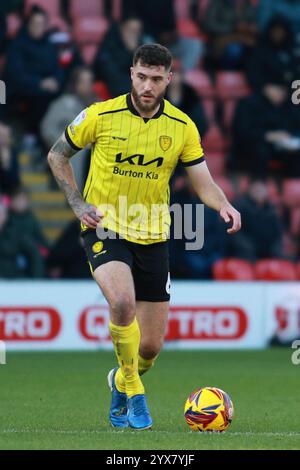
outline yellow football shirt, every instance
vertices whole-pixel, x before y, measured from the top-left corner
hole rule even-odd
[[[165,241],[168,237],[170,224],[169,201],[169,180],[179,160],[186,166],[197,164],[204,160],[199,134],[195,124],[188,116],[166,100],[162,100],[158,112],[150,119],[142,118],[134,107],[130,94],[126,94],[103,102],[96,103],[81,112],[67,128],[65,134],[67,140],[74,149],[79,150],[92,143],[90,167],[83,194],[85,200],[98,207],[104,214],[101,224],[103,227],[118,233],[127,240],[143,244]],[[83,231],[88,228],[82,225]]]

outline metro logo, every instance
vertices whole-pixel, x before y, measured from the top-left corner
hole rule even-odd
[[[178,306],[174,307],[170,307],[170,313],[166,340],[176,340],[180,339],[187,340],[235,340],[243,337],[247,329],[248,321],[246,313],[239,307],[220,306],[216,307],[212,306]]]
[[[102,306],[96,305],[94,306],[90,306],[84,309],[80,316],[79,321],[79,330],[81,334],[85,339],[93,341],[110,341],[109,326],[109,315],[108,306],[104,305]]]
[[[56,338],[61,328],[61,321],[59,313],[55,309],[48,307],[32,307],[12,306],[6,307],[0,306],[0,339],[6,341],[47,341]]]
[[[247,330],[248,326],[248,319],[244,310],[239,307],[219,306],[221,307],[209,306],[205,307],[201,306],[170,306],[169,317],[167,333],[165,337],[166,341],[181,340],[236,340],[242,338]],[[96,305],[85,308],[80,316],[79,323],[79,331],[84,338],[91,341],[97,341],[106,342],[110,341],[109,328],[109,311],[106,305]]]

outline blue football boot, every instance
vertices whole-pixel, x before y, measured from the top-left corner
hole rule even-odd
[[[115,376],[118,368],[113,368],[109,373],[107,378],[108,380],[108,384],[112,393],[112,396],[109,417],[110,421],[113,427],[124,428],[128,427],[127,408],[127,395],[118,391],[115,384]]]
[[[137,394],[127,400],[127,404],[128,410],[127,414],[129,426],[137,430],[143,430],[151,428],[152,424],[152,419],[149,412],[147,405],[146,398],[144,394]]]

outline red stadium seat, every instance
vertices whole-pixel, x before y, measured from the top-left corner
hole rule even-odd
[[[220,153],[214,152],[205,152],[207,163],[208,166],[210,171],[214,177],[219,176],[224,176],[225,172],[225,165],[226,161],[225,157],[225,153],[219,152]]]
[[[256,262],[254,267],[255,271],[255,277],[257,280],[276,281],[292,281],[297,280],[296,269],[295,265],[291,262],[287,260],[277,259],[264,259]]]
[[[188,1],[184,0],[175,0],[174,7],[175,11],[175,15],[177,20],[186,19],[190,17],[190,5]]]
[[[295,236],[299,236],[300,234],[300,207],[294,207],[296,208],[291,208],[290,213],[290,231],[291,235]]]
[[[80,52],[84,62],[85,62],[86,65],[90,65],[93,63],[98,47],[97,43],[92,43],[90,44],[83,44],[80,48]]]
[[[202,98],[202,104],[205,115],[208,122],[211,125],[215,122],[216,118],[216,100],[213,98]]]
[[[218,152],[224,152],[228,147],[228,140],[225,138],[220,129],[217,125],[213,124],[212,124],[206,133],[203,139],[203,146],[205,150],[205,151]]]
[[[108,21],[102,17],[77,17],[74,21],[74,27],[73,31],[75,40],[79,43],[100,43],[104,37],[109,25]]]
[[[199,29],[195,23],[192,19],[185,18],[177,20],[177,33],[182,37],[186,37],[199,38],[201,37]]]
[[[249,95],[250,89],[245,74],[241,72],[218,72],[216,79],[216,89],[218,96],[222,99],[229,99],[233,98],[238,99]]]
[[[7,29],[7,37],[10,39],[14,38],[18,32],[22,24],[22,20],[19,15],[18,15],[14,13],[10,13],[12,14],[7,15],[6,19]]]
[[[113,0],[112,9],[112,19],[117,22],[118,22],[121,20],[122,16],[122,0]]]
[[[32,7],[34,5],[38,6],[42,8],[48,13],[50,17],[55,17],[60,16],[60,0],[26,0],[25,5],[25,13],[28,14]]]
[[[82,17],[92,17],[105,16],[104,0],[70,0],[70,13],[73,18]]]
[[[296,265],[296,267],[297,279],[300,280],[300,260]]]
[[[198,0],[198,6],[199,18],[200,20],[204,20],[208,6],[209,6],[210,0]]]
[[[186,72],[185,77],[186,82],[195,89],[199,96],[206,98],[210,98],[215,97],[216,93],[208,74],[202,70],[190,70]]]
[[[94,91],[101,100],[103,100],[103,101],[111,98],[111,96],[107,87],[105,83],[101,81],[96,81],[94,84]]]
[[[235,199],[236,192],[234,187],[230,179],[225,176],[215,175],[214,179],[215,179],[216,182],[221,188],[224,192],[229,201],[233,201],[234,197]]]
[[[253,267],[251,263],[245,260],[232,258],[220,260],[214,263],[213,268],[213,277],[215,280],[224,281],[236,280],[243,281],[252,281],[254,278],[254,271]]]
[[[285,204],[289,207],[295,207],[300,206],[300,179],[291,179],[289,180],[285,180],[283,183],[283,200]]]

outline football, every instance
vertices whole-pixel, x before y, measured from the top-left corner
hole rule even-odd
[[[189,427],[194,431],[200,431],[221,432],[227,429],[233,418],[234,411],[233,404],[228,394],[219,388],[213,387],[204,387],[196,390],[190,395],[186,401],[184,409],[184,417]]]

